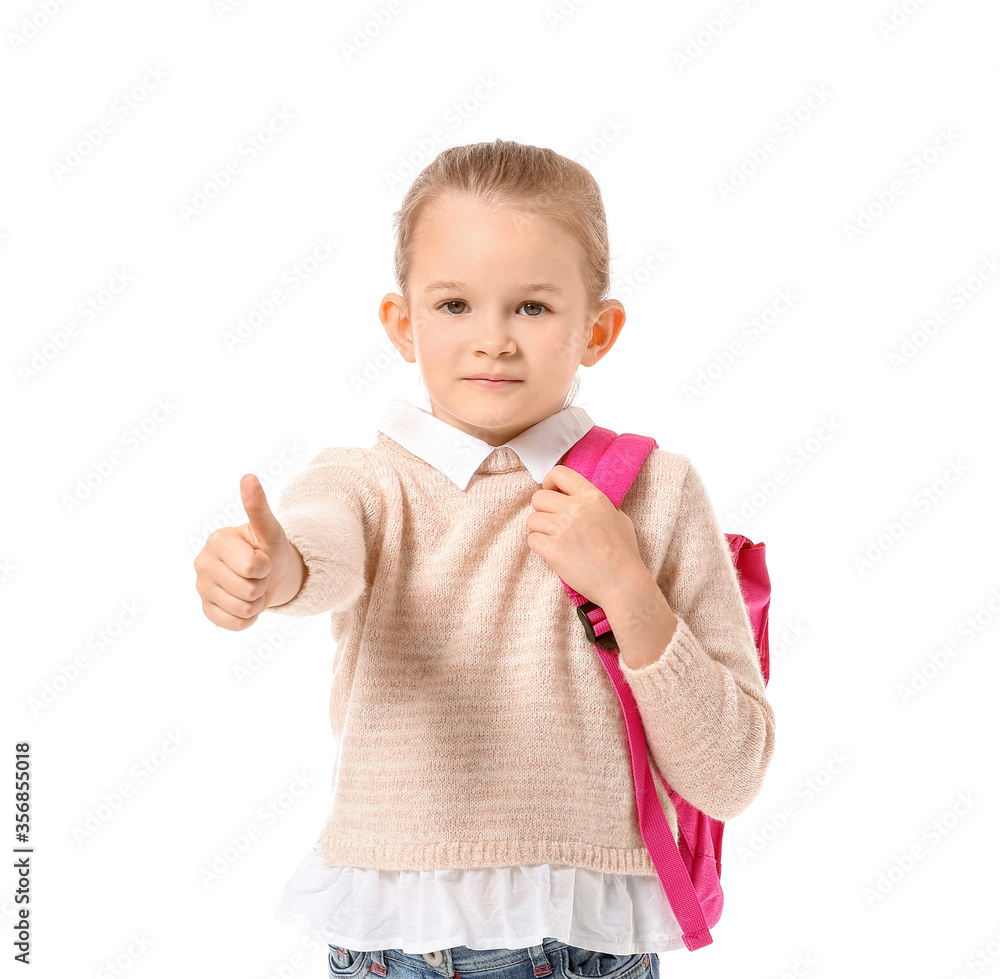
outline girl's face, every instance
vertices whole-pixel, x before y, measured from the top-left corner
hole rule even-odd
[[[624,308],[617,302],[594,320],[587,314],[579,244],[552,219],[510,207],[491,213],[466,197],[458,201],[426,208],[421,214],[414,238],[407,315],[402,297],[391,292],[383,298],[379,314],[390,338],[407,362],[417,363],[436,417],[491,445],[501,445],[562,408],[578,366],[592,366],[609,350],[625,322]],[[516,379],[511,383],[490,386],[469,379],[484,375],[500,375]]]

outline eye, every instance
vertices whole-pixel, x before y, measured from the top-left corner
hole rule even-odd
[[[531,301],[527,301],[518,308],[522,308],[525,306],[532,306],[536,307],[540,310],[547,310],[547,307],[543,304]],[[541,313],[538,313],[530,318],[534,318]]]
[[[463,302],[465,301],[457,300],[449,300],[451,301],[446,301],[437,307],[439,309],[458,304],[459,305],[468,305]],[[459,315],[457,314],[452,314],[449,310],[449,315]]]

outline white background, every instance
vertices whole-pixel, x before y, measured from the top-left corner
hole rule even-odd
[[[118,956],[127,976],[324,976],[324,951],[270,916],[284,884],[322,827],[334,754],[327,711],[332,653],[326,617],[265,617],[243,634],[218,629],[203,616],[192,563],[211,528],[244,522],[238,480],[256,472],[270,497],[324,445],[371,445],[379,415],[394,395],[415,393],[416,369],[390,350],[376,308],[393,281],[391,219],[414,175],[443,148],[501,137],[550,147],[587,165],[601,185],[610,228],[614,289],[629,317],[615,348],[584,376],[578,403],[602,426],[654,436],[661,447],[689,455],[705,480],[724,530],[765,541],[773,589],[770,633],[777,746],[762,794],[726,829],[723,856],[726,907],[710,948],[663,955],[663,976],[956,976],[997,969],[997,649],[1000,573],[996,571],[998,224],[998,7],[986,0],[881,2],[581,3],[422,3],[112,2],[65,3],[49,16],[39,0],[3,6],[0,219],[3,454],[0,596],[5,624],[3,845],[13,847],[13,744],[32,742],[33,975],[93,976]],[[231,346],[225,340],[325,235],[339,245],[280,306]],[[780,289],[796,299],[754,342],[741,325],[773,304]],[[251,823],[262,835],[213,880],[204,873]],[[281,110],[294,118],[249,161],[238,150]],[[0,881],[4,957],[11,956],[14,873]],[[231,159],[242,169],[200,210],[193,203]],[[124,782],[133,792],[105,819],[95,817]],[[738,339],[744,346],[724,369],[716,357]],[[300,773],[313,783],[302,797],[286,794]],[[163,758],[154,753],[176,732],[184,743]],[[693,400],[684,393],[704,369],[709,381]],[[898,861],[917,844],[924,852],[905,872]],[[140,934],[151,944],[130,963],[128,949]],[[238,678],[256,650],[264,665]],[[128,286],[101,293],[119,273]],[[920,669],[922,689],[903,694]]]

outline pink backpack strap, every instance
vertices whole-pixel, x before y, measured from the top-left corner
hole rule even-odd
[[[766,549],[763,541],[756,544],[741,534],[726,534],[737,571],[741,591],[751,624],[758,653],[761,670],[765,686],[769,680],[769,651],[768,624],[771,587],[766,562]]]
[[[682,928],[685,945],[691,951],[713,942],[701,904],[659,801],[648,760],[648,748],[641,717],[635,699],[619,665],[617,644],[603,610],[563,582],[564,587],[576,605],[587,634],[612,681],[624,713],[628,735],[640,830],[675,917]],[[628,433],[617,436],[610,430],[595,425],[568,453],[562,464],[581,473],[602,490],[619,507],[650,452],[658,446],[654,439]]]

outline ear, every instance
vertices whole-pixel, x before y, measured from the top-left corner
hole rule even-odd
[[[396,293],[387,293],[383,298],[379,307],[379,317],[391,342],[403,358],[409,363],[416,363],[416,359],[410,319],[404,314],[405,301],[404,297]]]
[[[610,350],[620,333],[625,323],[626,316],[624,308],[621,303],[616,300],[608,300],[603,310],[590,327],[591,337],[586,350],[580,362],[582,366],[593,366]]]

